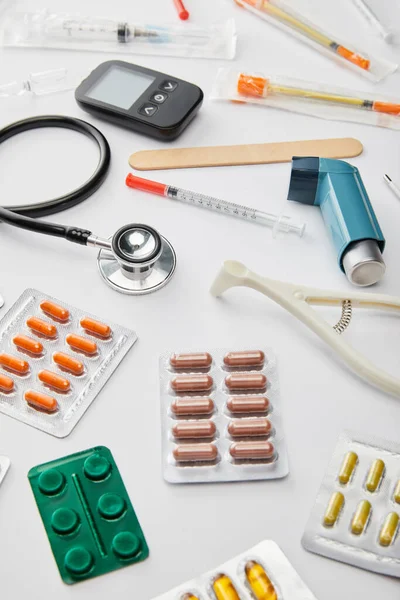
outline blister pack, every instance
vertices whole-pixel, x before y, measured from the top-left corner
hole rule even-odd
[[[208,599],[217,600],[317,600],[314,595],[302,580],[279,547],[274,541],[266,540],[245,552],[199,577],[189,581],[152,600],[204,600]]]
[[[0,411],[57,437],[65,437],[71,432],[136,340],[137,336],[133,331],[111,323],[105,324],[92,315],[33,289],[27,289],[0,321]]]
[[[400,508],[400,444],[348,432],[344,432],[340,438],[318,494],[317,499],[302,539],[303,546],[308,550],[362,568],[400,578],[400,538],[399,534]]]
[[[1,455],[0,456],[0,484],[1,484],[6,475],[11,463],[10,464],[10,460],[7,456]]]
[[[160,372],[163,461],[164,478],[171,483],[238,481],[282,478],[288,474],[288,462],[279,407],[279,390],[276,360],[271,350],[233,351],[229,349],[214,349],[209,351],[164,354],[160,359]]]

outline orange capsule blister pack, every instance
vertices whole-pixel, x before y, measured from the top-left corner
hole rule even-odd
[[[229,349],[216,349],[170,353],[160,357],[161,404],[164,478],[171,483],[238,481],[282,478],[288,474],[288,462],[279,407],[280,402],[276,360],[272,352],[265,349],[235,350]]]
[[[137,339],[135,332],[98,318],[88,313],[52,298],[34,289],[27,289],[0,322],[0,412],[6,414],[57,437],[64,437],[69,434]]]

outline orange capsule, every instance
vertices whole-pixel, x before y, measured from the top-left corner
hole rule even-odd
[[[203,439],[214,438],[216,431],[216,424],[212,421],[204,420],[202,421],[183,421],[175,424],[172,429],[172,433],[175,439],[179,440],[192,439]]]
[[[57,410],[58,406],[56,399],[43,393],[32,390],[25,391],[24,397],[27,403],[35,408],[48,412],[54,412]]]
[[[57,329],[54,325],[36,317],[29,317],[26,322],[27,326],[35,332],[47,338],[55,338],[57,335]]]
[[[57,374],[47,370],[41,370],[38,375],[38,379],[47,386],[59,391],[66,392],[70,390],[70,384],[69,380],[58,375]]]
[[[58,352],[53,354],[53,360],[59,367],[76,375],[81,375],[84,371],[84,365],[83,363],[68,355],[61,352]]]
[[[9,393],[13,391],[14,389],[14,383],[12,379],[6,375],[0,374],[0,391],[2,392]]]
[[[244,367],[251,368],[263,366],[265,359],[265,355],[263,351],[259,350],[251,351],[231,352],[227,353],[224,358],[224,364],[228,367]]]
[[[70,314],[68,310],[52,302],[48,301],[43,301],[40,305],[41,310],[47,315],[54,319],[55,319],[61,322],[65,322],[68,321]]]
[[[213,378],[209,375],[178,375],[171,380],[171,386],[174,391],[179,392],[189,392],[208,391],[212,388],[213,384]]]
[[[214,462],[218,455],[218,451],[215,445],[211,443],[202,443],[198,444],[186,444],[177,446],[172,453],[177,462]]]
[[[231,421],[228,426],[228,431],[232,438],[255,437],[266,437],[270,435],[272,431],[272,423],[266,418],[261,418],[247,419],[244,418]]]
[[[97,353],[97,344],[93,341],[75,334],[70,334],[66,336],[66,341],[69,346],[75,350],[89,355],[93,355]]]
[[[227,407],[229,411],[233,414],[258,414],[267,413],[269,409],[270,405],[269,400],[264,396],[233,396],[228,399],[227,403]]]
[[[106,339],[110,337],[112,332],[111,328],[107,325],[103,323],[99,322],[88,317],[86,317],[81,319],[80,324],[82,328],[86,330],[86,331],[95,335]]]
[[[184,416],[196,416],[209,415],[213,413],[214,409],[214,403],[212,399],[207,397],[190,397],[186,398],[177,398],[172,402],[171,406],[171,410],[177,417]]]
[[[20,375],[25,375],[29,370],[29,364],[25,361],[10,355],[6,354],[0,354],[0,365]]]
[[[30,353],[35,355],[39,355],[43,354],[43,347],[42,343],[27,336],[23,335],[19,335],[13,338],[13,342],[18,348],[26,351]]]
[[[212,356],[206,352],[200,353],[173,354],[170,359],[170,364],[172,368],[179,369],[202,369],[209,368],[212,363]]]
[[[275,455],[275,449],[273,444],[267,441],[257,441],[255,442],[238,442],[232,444],[229,451],[232,457],[236,460],[269,460]]]
[[[232,373],[225,378],[225,384],[229,390],[265,390],[267,383],[267,379],[265,375],[261,373]]]

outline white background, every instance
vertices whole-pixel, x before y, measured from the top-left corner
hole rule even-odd
[[[109,236],[124,223],[145,221],[172,241],[178,256],[177,272],[168,286],[153,295],[136,298],[120,295],[104,285],[96,270],[96,251],[0,225],[0,291],[6,300],[1,316],[28,286],[136,330],[140,339],[71,435],[62,441],[0,414],[0,453],[10,456],[13,465],[0,490],[0,597],[11,600],[28,596],[33,600],[118,598],[148,600],[213,567],[266,538],[276,540],[319,600],[399,599],[399,582],[305,552],[299,541],[339,433],[346,427],[399,441],[400,401],[373,389],[348,371],[323,343],[279,306],[249,290],[232,290],[220,301],[209,296],[208,289],[223,259],[239,259],[255,271],[274,278],[326,288],[354,290],[336,266],[336,259],[318,209],[286,203],[290,164],[148,173],[154,179],[272,211],[282,211],[308,224],[306,236],[273,239],[268,229],[227,218],[124,187],[129,155],[134,151],[159,148],[161,144],[83,114],[70,93],[37,98],[0,99],[0,126],[36,114],[64,114],[84,118],[102,129],[112,148],[112,166],[106,182],[94,196],[75,208],[52,218],[56,221],[89,228],[101,236]],[[158,374],[158,354],[167,350],[219,347],[248,348],[271,345],[279,359],[283,412],[291,470],[286,480],[243,484],[169,485],[163,481],[161,467]],[[112,449],[151,549],[150,558],[143,563],[70,587],[61,582],[26,476],[32,466],[99,444]],[[385,171],[400,182],[399,132],[360,125],[326,121],[257,107],[211,102],[208,97],[217,68],[225,61],[132,56],[133,61],[197,83],[205,92],[205,102],[197,118],[172,146],[215,145],[350,136],[360,139],[365,147],[363,155],[352,161],[359,168],[387,240],[387,274],[377,291],[400,296],[399,231],[400,203],[381,180]],[[4,205],[40,200],[60,194],[84,181],[96,163],[96,153],[90,142],[70,132],[44,130],[24,134],[3,144],[0,150],[0,199]],[[342,68],[225,0],[186,0],[192,23],[201,24],[224,15],[235,17],[239,34],[237,62],[253,70],[317,79],[373,93],[375,89],[394,93],[400,90],[398,73],[377,86]],[[30,73],[63,66],[84,77],[101,62],[115,56],[100,53],[10,49],[0,52],[0,83],[24,79]],[[346,338],[392,374],[399,374],[399,317],[358,310]],[[341,36],[389,58],[396,55],[370,32],[349,0],[296,0]],[[93,1],[63,3],[90,15],[125,14],[151,22],[178,22],[171,0]],[[325,314],[333,324],[340,314],[332,309]],[[61,0],[48,5],[62,6]]]

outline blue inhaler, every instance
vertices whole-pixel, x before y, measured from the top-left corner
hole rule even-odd
[[[339,266],[353,284],[361,286],[371,285],[382,279],[386,268],[382,256],[385,245],[385,240],[357,168],[344,161],[339,160],[310,157],[293,157],[291,178],[288,195],[289,200],[320,207],[326,227],[332,239],[337,255]]]

